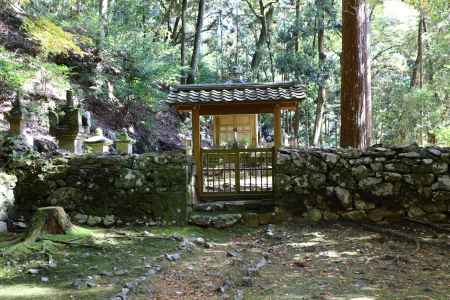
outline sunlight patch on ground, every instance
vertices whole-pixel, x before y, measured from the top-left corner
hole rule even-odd
[[[74,295],[81,297],[77,299],[91,299],[90,295],[95,295],[99,296],[106,292],[111,292],[111,287],[96,288],[92,288],[88,290],[81,291],[69,289],[63,289],[48,287],[39,286],[27,284],[15,284],[17,285],[4,286],[0,284],[0,300],[18,300],[45,299],[49,299],[53,300],[60,299],[72,299]]]
[[[41,287],[30,285],[21,284],[23,285],[0,286],[1,293],[0,295],[0,299],[13,299],[17,298],[18,299],[23,298],[23,299],[40,296],[49,296],[57,294],[61,291],[55,288],[45,287]]]
[[[319,244],[319,242],[302,242],[298,243],[287,243],[286,245],[293,248],[300,248],[311,247]]]

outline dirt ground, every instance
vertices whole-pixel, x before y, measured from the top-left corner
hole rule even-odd
[[[32,253],[24,257],[4,255],[0,257],[0,300],[58,299],[126,299],[130,300],[165,299],[193,300],[198,299],[347,299],[359,300],[382,299],[450,299],[450,233],[416,224],[377,225],[377,228],[388,228],[415,238],[415,242],[347,223],[307,224],[273,225],[256,228],[239,226],[223,230],[192,227],[105,229],[91,229],[94,233],[93,244],[83,241],[79,247],[65,244],[38,244]],[[429,245],[424,241],[437,240],[444,242],[437,245]]]
[[[389,236],[365,230],[353,225],[335,223],[319,226],[302,224],[286,226],[270,226],[245,235],[233,237],[225,243],[217,243],[206,249],[198,249],[181,262],[175,263],[152,282],[154,293],[152,299],[357,299],[450,299],[450,248],[425,245],[395,239]],[[420,238],[437,238],[435,231],[417,226],[393,225],[394,228]],[[448,240],[449,236],[440,234],[439,238]]]

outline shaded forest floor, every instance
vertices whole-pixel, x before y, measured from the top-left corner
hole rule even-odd
[[[419,241],[428,238],[450,241],[449,235],[424,226],[393,225],[388,228],[405,232],[417,238],[419,243],[410,242],[385,234],[371,231],[352,224],[335,223],[316,225],[300,224],[267,226],[258,228],[236,227],[226,230],[205,229],[193,227],[171,228],[95,229],[90,239],[78,245],[66,245],[75,239],[62,239],[64,243],[39,243],[33,253],[23,256],[6,255],[0,258],[0,299],[114,299],[118,297],[141,300],[148,299],[447,299],[450,294],[450,254],[448,246],[432,246]],[[2,236],[3,241],[9,237]]]

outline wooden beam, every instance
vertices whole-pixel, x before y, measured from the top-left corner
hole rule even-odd
[[[277,148],[281,147],[281,138],[282,140],[281,133],[281,109],[279,105],[275,105],[273,109],[274,125],[274,146]]]
[[[198,196],[201,191],[202,181],[201,174],[202,176],[201,155],[201,146],[200,123],[200,116],[198,107],[194,107],[192,111],[192,131],[193,153],[195,165],[196,172],[195,177],[195,185],[197,192]]]
[[[297,101],[288,101],[284,102],[263,102],[241,103],[235,103],[225,102],[214,104],[206,104],[194,105],[186,104],[176,105],[177,111],[182,112],[187,112],[192,111],[194,107],[198,106],[200,115],[215,115],[238,114],[247,114],[268,113],[272,113],[275,105],[279,105],[280,109],[295,110],[297,106]]]

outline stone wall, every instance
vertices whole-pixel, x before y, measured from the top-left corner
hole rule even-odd
[[[417,218],[435,222],[448,220],[450,213],[450,148],[420,148],[416,145],[386,147],[378,146],[372,147],[365,152],[354,150],[292,150],[288,149],[280,150],[276,167],[277,177],[277,205],[296,212],[313,221],[343,218],[354,220],[364,220],[379,221],[397,219],[404,217]]]
[[[15,167],[14,171],[17,175],[18,181],[15,189],[16,215],[22,215],[28,218],[37,207],[56,205],[64,207],[78,223],[88,223],[93,226],[102,223],[109,226],[118,223],[134,222],[143,223],[184,224],[187,219],[187,199],[189,199],[189,188],[187,184],[187,179],[192,168],[185,155],[181,152],[166,152],[158,154],[154,153],[141,155],[123,156],[108,155],[102,156],[89,156],[55,157],[49,160],[34,160],[31,165],[24,164]]]
[[[14,204],[14,189],[17,180],[16,176],[8,174],[0,170],[0,232],[6,231],[6,220],[8,219],[8,215],[12,213],[12,211]]]

